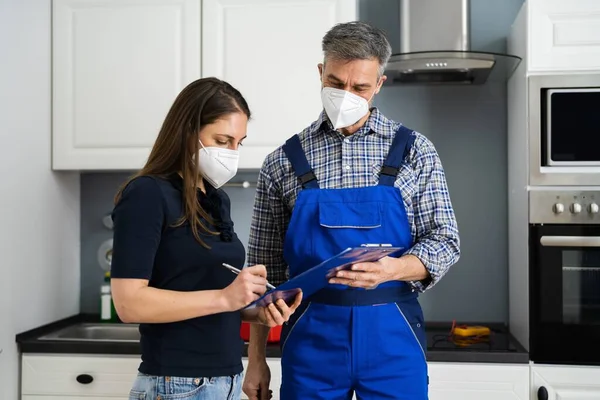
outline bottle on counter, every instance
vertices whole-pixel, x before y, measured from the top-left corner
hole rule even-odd
[[[117,317],[112,298],[110,280],[110,272],[106,271],[104,278],[104,281],[100,289],[100,318],[102,322],[117,322]]]

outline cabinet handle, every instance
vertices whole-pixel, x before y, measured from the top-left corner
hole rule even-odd
[[[547,389],[543,386],[540,386],[537,392],[537,396],[538,400],[548,400],[548,393]]]
[[[78,382],[81,384],[88,384],[92,382],[93,381],[93,377],[91,375],[87,374],[81,374],[76,377],[77,382]]]

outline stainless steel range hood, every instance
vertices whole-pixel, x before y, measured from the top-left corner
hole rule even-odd
[[[400,16],[401,46],[400,53],[391,56],[385,73],[388,77],[386,84],[390,85],[407,84],[482,84],[489,80],[504,81],[511,75],[521,60],[519,57],[513,55],[474,51],[470,51],[469,18],[469,0],[400,0]]]

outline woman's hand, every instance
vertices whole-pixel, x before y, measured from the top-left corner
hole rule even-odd
[[[266,269],[264,265],[255,265],[255,266],[243,268],[234,281],[228,286],[222,290],[223,299],[226,305],[226,311],[232,311],[240,310],[256,300],[266,292],[266,286],[267,282],[266,277]]]
[[[280,299],[275,302],[270,304],[266,307],[262,307],[258,309],[257,322],[270,327],[278,326],[283,324],[288,321],[290,317],[295,311],[301,303],[302,299],[302,292],[299,292],[296,296],[292,305],[288,306],[283,299]]]

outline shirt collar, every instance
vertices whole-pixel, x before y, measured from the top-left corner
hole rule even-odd
[[[184,189],[183,184],[183,178],[177,173],[173,173],[168,176],[169,181],[173,184],[173,186],[183,194]],[[206,193],[206,198],[207,197],[211,197],[214,193],[219,191],[213,187],[207,180],[201,177],[203,180]],[[197,189],[198,195],[205,195],[200,189]]]
[[[371,133],[375,133],[384,136],[391,136],[395,130],[390,128],[391,125],[394,125],[393,121],[385,117],[376,107],[372,107],[370,115],[366,122],[354,135],[365,135]],[[315,130],[325,133],[335,132],[334,128],[325,111],[323,110],[314,124]]]

